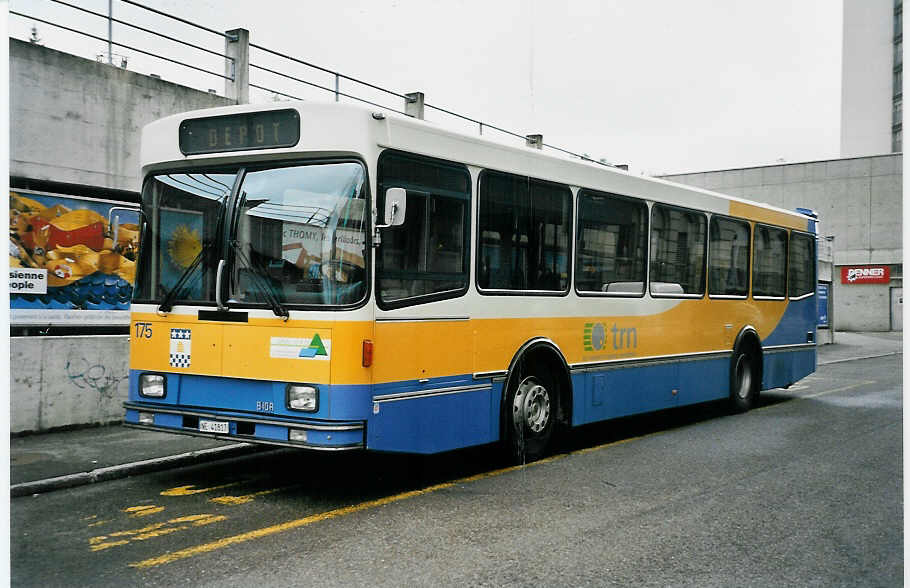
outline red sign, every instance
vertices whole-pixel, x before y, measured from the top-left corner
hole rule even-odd
[[[841,280],[842,284],[888,284],[890,281],[890,266],[845,266],[841,268]]]

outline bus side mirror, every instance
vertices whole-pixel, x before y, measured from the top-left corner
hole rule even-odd
[[[385,197],[384,227],[400,226],[404,223],[406,211],[406,200],[407,194],[406,189],[399,187],[394,187],[386,190]]]

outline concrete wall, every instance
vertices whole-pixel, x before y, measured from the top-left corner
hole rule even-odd
[[[233,103],[226,98],[10,38],[9,88],[10,94],[10,176],[134,191],[139,190],[139,134],[142,126],[164,116],[195,109],[227,105]]]
[[[837,330],[878,331],[890,329],[890,288],[902,286],[902,154],[887,154],[878,156],[682,174],[663,177],[669,180],[705,188],[792,210],[798,207],[812,208],[819,213],[819,234],[824,237],[833,236],[833,319]],[[840,265],[878,264],[891,266],[891,284],[875,285],[845,285],[840,283]]]
[[[891,152],[892,130],[891,110],[892,104],[893,18],[894,0],[844,0],[843,21],[841,130],[841,157],[866,156]]]
[[[10,128],[10,176],[131,191],[139,191],[139,151],[141,127],[157,118],[190,110],[231,104],[229,99],[10,38],[9,72]],[[126,399],[128,366],[128,339],[126,335],[105,337],[11,337],[11,432],[39,431],[57,427],[117,421],[123,418],[122,401]]]
[[[107,423],[122,420],[123,414],[122,402],[126,400],[128,389],[128,335],[116,336],[20,337],[11,339],[10,399],[11,403],[10,422],[10,433],[37,431],[77,424]]]

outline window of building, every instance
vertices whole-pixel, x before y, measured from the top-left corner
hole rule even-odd
[[[464,165],[395,152],[384,152],[379,161],[377,210],[384,211],[384,193],[390,187],[401,187],[407,190],[406,213],[404,225],[380,230],[381,242],[377,256],[377,288],[379,304],[386,309],[459,296],[467,290],[470,250],[470,175]]]
[[[611,194],[581,189],[578,198],[578,225],[576,247],[576,269],[575,286],[579,292],[612,294],[617,295],[643,295],[646,267],[647,206],[644,202]]]
[[[790,240],[789,265],[789,297],[794,298],[814,293],[815,289],[815,238],[809,235],[792,232]]]
[[[749,223],[742,221],[714,216],[710,223],[709,268],[708,281],[710,295],[741,296],[748,296],[750,232]]]
[[[787,246],[787,230],[760,225],[756,225],[754,230],[752,291],[754,297],[784,297],[786,293]]]
[[[703,214],[664,205],[656,204],[652,208],[651,233],[650,278],[650,291],[652,295],[703,295],[705,291],[705,262],[707,221]]]
[[[478,255],[477,283],[480,289],[551,292],[564,292],[568,290],[569,278],[569,247],[571,231],[571,191],[566,186],[498,172],[484,171],[480,180],[479,224],[480,240]]]

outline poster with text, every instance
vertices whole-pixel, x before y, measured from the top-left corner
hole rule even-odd
[[[126,325],[129,321],[129,307],[135,276],[135,264],[139,250],[139,215],[137,204],[33,191],[11,190],[9,204],[9,260],[10,320],[12,325],[76,326],[81,325]]]

